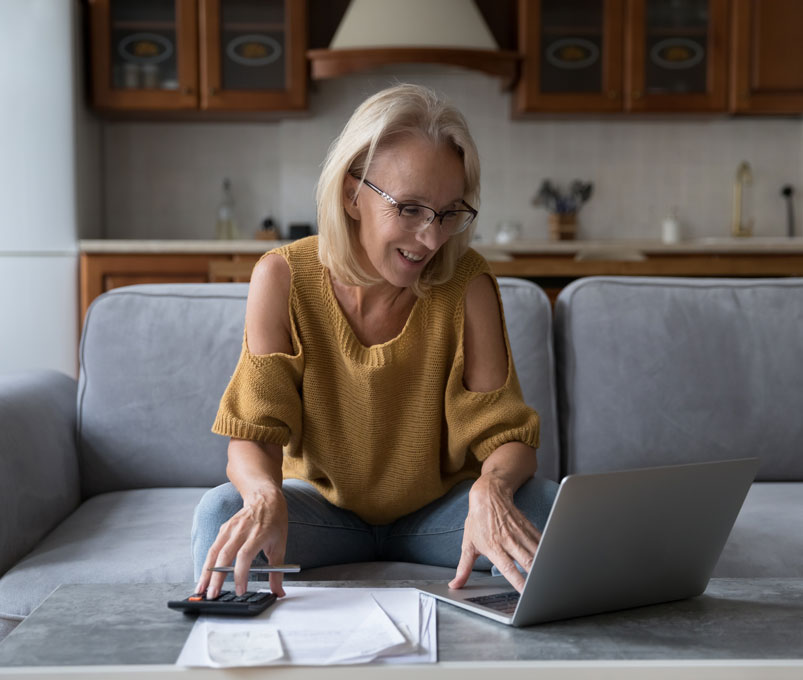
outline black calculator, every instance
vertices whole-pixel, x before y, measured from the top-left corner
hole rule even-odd
[[[278,597],[273,593],[269,592],[248,591],[238,597],[235,592],[223,590],[216,598],[211,600],[206,598],[205,594],[194,593],[183,600],[172,600],[167,603],[169,608],[182,611],[186,614],[195,615],[199,614],[222,615],[254,616],[262,612],[274,603]]]

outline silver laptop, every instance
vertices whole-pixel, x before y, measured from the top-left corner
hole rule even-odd
[[[478,579],[455,591],[443,583],[418,588],[424,593],[508,625],[520,626],[682,599],[703,593],[758,469],[758,458],[743,459],[569,476],[562,481],[521,595],[501,576]]]

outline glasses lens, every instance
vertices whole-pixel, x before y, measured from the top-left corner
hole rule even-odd
[[[413,204],[402,205],[399,215],[402,228],[407,231],[416,232],[421,230],[431,223],[435,219],[436,215],[432,209],[427,207]]]
[[[443,216],[442,224],[445,230],[450,234],[456,234],[461,232],[467,228],[472,221],[474,216],[472,212],[467,210],[447,211]]]

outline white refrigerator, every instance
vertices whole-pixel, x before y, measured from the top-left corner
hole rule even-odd
[[[0,372],[37,368],[57,369],[74,377],[77,373],[78,327],[78,237],[97,236],[98,154],[98,125],[85,110],[80,54],[80,8],[78,0],[0,0],[0,43],[9,57],[0,62]]]

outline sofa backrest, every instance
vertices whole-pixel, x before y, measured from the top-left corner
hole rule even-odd
[[[730,458],[758,456],[761,461],[758,480],[803,480],[803,279],[706,279],[594,277],[575,281],[561,292],[555,307],[555,334],[563,473],[586,472]]]
[[[79,352],[80,363],[77,414],[79,456],[83,496],[121,489],[161,487],[208,487],[225,482],[227,440],[210,432],[219,401],[238,360],[242,340],[247,284],[153,284],[118,288],[101,295],[91,305],[86,316]]]
[[[81,340],[77,422],[83,496],[121,489],[184,486],[210,487],[225,481],[227,439],[210,432],[220,399],[237,362],[242,344],[247,284],[152,284],[113,289],[95,300],[88,311]],[[526,400],[540,412],[542,423],[542,445],[539,452],[540,474],[556,477],[558,468],[557,427],[549,304],[543,292],[531,282],[504,279],[500,284],[514,359]]]
[[[540,445],[538,451],[538,475],[558,481],[559,477],[560,457],[554,352],[552,338],[552,308],[548,298],[542,289],[530,281],[515,278],[499,277],[499,283],[505,320],[516,370],[526,403],[536,410],[540,417]]]

